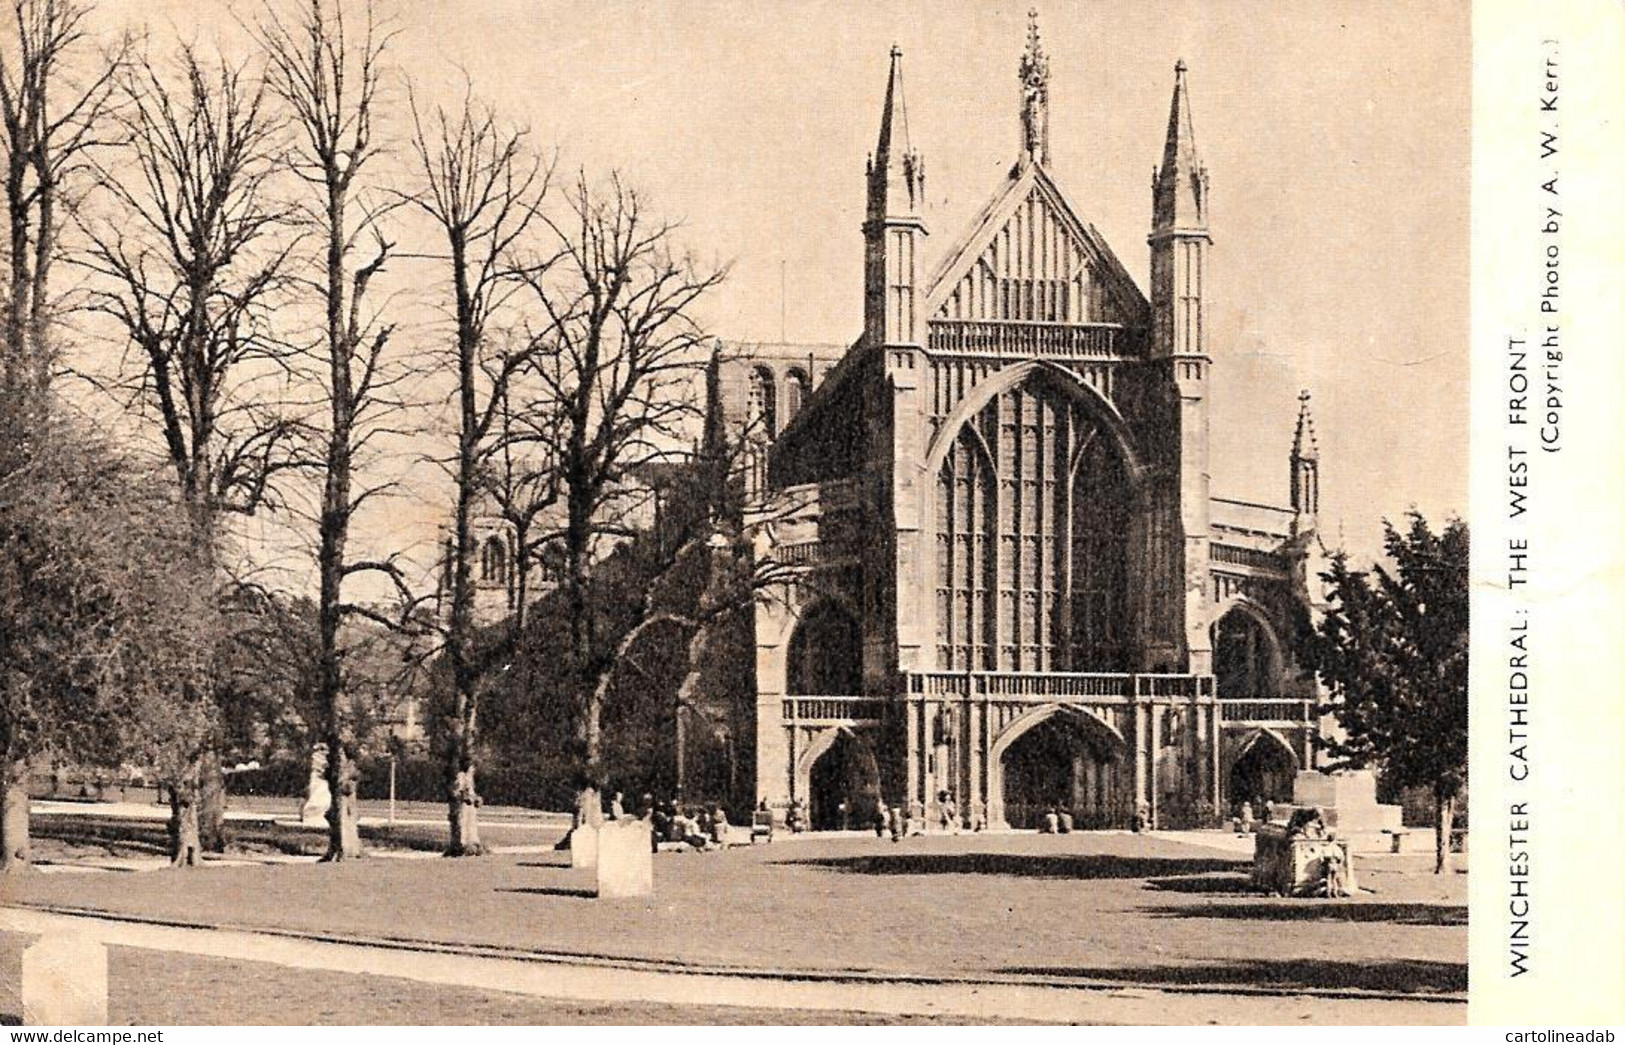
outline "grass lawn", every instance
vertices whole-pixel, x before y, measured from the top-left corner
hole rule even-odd
[[[1428,857],[1374,857],[1357,863],[1361,884],[1377,891],[1351,900],[1323,901],[1259,897],[1246,890],[1246,864],[1215,850],[1149,836],[1083,833],[1066,836],[972,836],[911,839],[899,844],[868,838],[783,842],[716,853],[660,854],[655,863],[656,891],[651,898],[601,901],[589,897],[590,875],[569,869],[562,854],[496,856],[465,860],[374,860],[332,865],[218,867],[134,874],[32,875],[4,883],[8,902],[60,905],[187,922],[764,968],[944,974],[1022,974],[1154,985],[1265,985],[1284,989],[1335,988],[1454,994],[1466,992],[1466,876],[1426,874]]]
[[[548,1025],[662,1024],[666,1025],[855,1024],[884,1025],[976,1022],[957,1017],[889,1015],[818,1010],[785,1010],[706,1005],[673,1005],[643,1002],[598,1002],[540,998],[519,994],[425,983],[385,976],[321,973],[269,964],[127,948],[112,948],[109,953],[109,1020],[116,1025]],[[22,941],[0,936],[0,1023],[18,1023],[21,1001],[14,987]]]
[[[30,823],[35,858],[41,862],[66,863],[93,857],[155,857],[167,854],[167,823],[161,819],[137,819],[91,812],[68,815],[35,812]],[[269,854],[320,856],[328,847],[325,827],[233,821],[227,826],[227,856]],[[360,829],[364,845],[378,848],[441,852],[448,835],[441,807],[441,820],[361,824]],[[567,824],[513,818],[480,824],[482,840],[489,846],[551,845],[563,836]]]

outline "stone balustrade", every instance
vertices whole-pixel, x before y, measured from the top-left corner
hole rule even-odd
[[[997,320],[936,319],[930,322],[928,345],[931,352],[1027,358],[1033,357],[1111,359],[1120,358],[1122,327],[1117,324],[1090,324]]]

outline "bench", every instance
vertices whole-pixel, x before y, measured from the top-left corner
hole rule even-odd
[[[1383,828],[1382,833],[1390,836],[1390,853],[1397,854],[1403,852],[1403,841],[1412,831],[1407,828]]]
[[[772,843],[776,827],[780,822],[775,811],[756,810],[753,814],[750,832],[750,844],[754,844],[758,837],[764,838],[768,843]]]

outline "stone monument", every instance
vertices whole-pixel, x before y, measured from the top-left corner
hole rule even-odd
[[[22,996],[24,1024],[32,1026],[105,1026],[108,1022],[107,949],[102,943],[86,934],[68,931],[46,933],[22,953]]]
[[[576,868],[595,868],[598,862],[600,833],[605,825],[594,825],[581,822],[572,829],[569,840],[569,848],[571,856],[571,867]]]
[[[1368,770],[1327,773],[1312,770],[1298,772],[1294,778],[1292,807],[1277,807],[1276,818],[1289,818],[1294,808],[1314,807],[1320,809],[1327,830],[1339,839],[1347,842],[1351,851],[1357,853],[1378,853],[1392,851],[1396,837],[1404,838],[1401,806],[1377,803],[1375,775]]]
[[[595,831],[596,843],[597,897],[612,898],[650,895],[653,890],[651,828],[648,821],[636,819],[623,819],[604,823]]]
[[[306,796],[300,815],[301,824],[308,826],[326,825],[326,819],[332,800],[326,776],[327,766],[327,749],[325,744],[319,744],[312,750],[310,775],[307,783]]]

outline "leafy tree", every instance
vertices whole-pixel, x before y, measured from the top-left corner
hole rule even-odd
[[[1433,794],[1436,812],[1436,873],[1446,866],[1454,804],[1467,783],[1469,616],[1468,571],[1469,537],[1467,524],[1454,518],[1436,535],[1421,514],[1411,511],[1404,531],[1385,521],[1385,548],[1390,564],[1375,564],[1369,572],[1351,570],[1344,554],[1335,555],[1325,575],[1331,604],[1320,624],[1314,650],[1318,673],[1336,699],[1327,710],[1336,717],[1342,733],[1323,742],[1336,768],[1379,767],[1389,780],[1403,787],[1427,786]]]
[[[0,843],[5,871],[23,869],[30,859],[26,781],[31,762],[47,754],[103,766],[127,757],[154,767],[172,794],[177,850],[187,863],[197,858],[197,751],[211,724],[206,701],[200,701],[199,670],[216,633],[210,608],[213,589],[171,487],[135,466],[109,446],[59,422],[30,418],[28,440],[0,441],[0,622],[0,760],[5,794]],[[0,426],[15,423],[14,403],[0,409]]]

